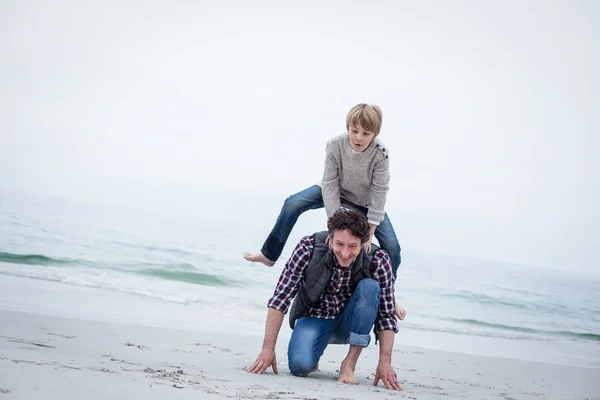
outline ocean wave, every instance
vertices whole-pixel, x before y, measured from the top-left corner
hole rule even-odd
[[[539,340],[539,338],[532,335],[503,332],[493,331],[495,332],[487,331],[478,331],[448,327],[426,325],[404,322],[407,328],[415,330],[444,333],[458,335],[474,336],[505,339],[516,340]]]
[[[143,262],[139,263],[128,263],[120,264],[121,266],[131,268],[131,267],[150,268],[158,268],[179,269],[190,270],[194,270],[197,268],[193,264],[189,263],[174,263],[162,262],[164,263],[156,262]]]
[[[200,254],[190,250],[185,250],[180,248],[172,247],[168,247],[150,246],[143,244],[139,244],[117,240],[112,240],[109,244],[116,245],[120,247],[134,249],[143,250],[147,252],[154,252],[164,254],[169,254],[173,256],[190,257],[201,257],[209,261],[214,261],[213,257],[209,255],[205,254]]]
[[[441,296],[448,298],[456,298],[483,304],[496,304],[519,309],[528,309],[530,308],[527,304],[512,302],[508,301],[499,299],[491,296],[479,293],[480,294],[467,291],[460,291],[455,293],[449,293],[441,294]]]
[[[31,265],[48,265],[57,266],[76,263],[89,263],[82,260],[77,260],[62,258],[53,258],[46,256],[38,254],[17,254],[4,252],[0,252],[0,262],[10,263],[14,264]]]
[[[202,285],[215,286],[231,286],[236,284],[236,282],[215,275],[197,272],[178,271],[174,271],[162,269],[145,269],[137,272],[141,274],[165,279],[175,281]]]
[[[143,262],[137,263],[133,262],[113,264],[94,262],[88,260],[59,257],[51,257],[39,254],[20,254],[0,252],[0,262],[15,264],[28,265],[51,266],[65,266],[69,265],[78,266],[87,266],[114,269],[119,269],[119,267],[131,268],[131,267],[154,268],[170,268],[191,269],[195,268],[191,263],[165,263]]]
[[[21,265],[61,267],[72,266],[80,266],[91,267],[102,270],[110,270],[140,275],[150,276],[168,280],[207,286],[232,286],[239,285],[240,282],[220,276],[197,271],[194,265],[189,263],[164,263],[142,262],[138,263],[132,262],[116,264],[98,263],[86,260],[52,257],[36,254],[17,254],[4,252],[0,252],[0,262]]]
[[[513,301],[508,300],[481,293],[476,293],[465,290],[454,292],[455,293],[442,293],[438,295],[445,298],[452,298],[483,305],[491,305],[511,308],[515,310],[532,312],[538,314],[543,313],[547,314],[560,313],[570,309],[567,305],[554,302],[550,300],[541,298],[539,299],[532,299],[522,298],[519,303],[517,300]],[[530,296],[533,294],[528,292],[527,294]]]
[[[151,298],[169,302],[182,304],[205,303],[206,301],[204,292],[179,290],[171,290],[171,288],[164,288],[160,289],[152,285],[146,286],[141,282],[135,280],[131,281],[125,276],[108,276],[104,274],[97,276],[89,276],[85,275],[77,276],[66,275],[58,270],[51,270],[35,268],[33,270],[27,269],[12,270],[8,269],[4,270],[0,269],[0,274],[22,278],[54,282],[80,287],[84,287],[108,290]]]
[[[491,323],[483,321],[472,319],[445,318],[446,320],[472,326],[487,328],[492,328],[498,330],[511,331],[530,334],[561,337],[568,337],[574,339],[593,341],[600,341],[600,334],[580,332],[546,330],[515,326]]]

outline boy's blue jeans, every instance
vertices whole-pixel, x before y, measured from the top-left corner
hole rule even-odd
[[[297,320],[288,346],[288,363],[291,374],[298,376],[306,376],[313,371],[328,344],[347,344],[367,347],[371,339],[370,333],[373,328],[379,305],[380,293],[379,283],[372,279],[368,278],[360,281],[350,299],[339,316],[334,320],[329,320],[305,316]]]
[[[308,188],[290,196],[285,201],[279,215],[273,228],[265,242],[261,250],[262,254],[268,259],[272,261],[277,261],[281,254],[289,236],[300,215],[309,210],[324,208],[321,187],[316,184]],[[394,279],[396,276],[397,270],[401,262],[401,248],[392,225],[386,212],[383,221],[379,224],[374,233],[375,238],[377,239],[381,248],[387,252],[391,260]],[[356,205],[349,201],[342,198],[340,204],[349,206],[367,215],[368,209],[364,207]]]

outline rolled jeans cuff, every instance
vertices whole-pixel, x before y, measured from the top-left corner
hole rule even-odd
[[[351,332],[350,333],[349,340],[349,344],[351,345],[355,345],[359,346],[366,347],[370,344],[371,337],[370,334],[359,334]]]

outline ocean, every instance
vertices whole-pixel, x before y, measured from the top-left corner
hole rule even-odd
[[[269,231],[269,226],[258,227],[247,222],[219,222],[104,204],[69,200],[50,196],[29,194],[3,190],[0,194],[0,277],[8,275],[22,279],[54,281],[61,284],[134,294],[184,306],[203,308],[254,324],[259,331],[265,325],[266,305],[283,266],[298,238],[311,232],[294,231],[279,263],[271,269],[242,259],[243,252],[257,250]],[[398,272],[396,296],[407,310],[407,318],[401,322],[396,343],[444,350],[561,364],[600,367],[600,276],[414,251],[402,250],[403,261]]]

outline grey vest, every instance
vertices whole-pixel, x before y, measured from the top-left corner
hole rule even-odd
[[[298,319],[307,314],[310,309],[319,301],[329,285],[332,276],[335,263],[334,258],[335,256],[333,252],[325,242],[328,232],[318,232],[313,235],[315,241],[314,248],[309,264],[306,268],[304,274],[304,278],[292,305],[289,316],[289,323],[291,328],[294,329],[295,323]],[[360,281],[365,278],[371,278],[370,268],[374,252],[380,248],[373,244],[371,246],[371,253],[367,254],[363,248],[351,267],[351,291],[353,292]]]

